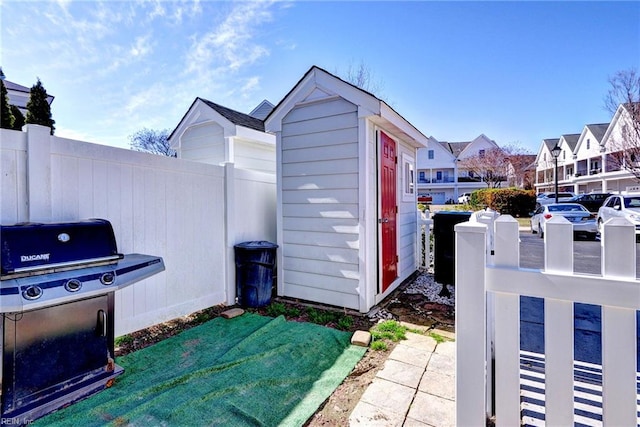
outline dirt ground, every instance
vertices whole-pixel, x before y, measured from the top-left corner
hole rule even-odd
[[[310,312],[325,312],[335,314],[334,318],[327,316],[328,322],[324,325],[350,331],[368,330],[379,321],[390,318],[415,325],[454,332],[454,306],[432,302],[425,295],[407,291],[411,283],[402,285],[373,310],[368,316],[352,311],[287,299],[275,298],[271,305],[278,304],[278,309],[292,315],[284,317],[293,321],[318,321],[317,317],[310,316]],[[377,351],[369,349],[351,373],[308,421],[305,426],[309,427],[326,426],[343,426],[348,425],[349,416],[364,392],[384,363],[396,344],[389,342],[387,351]],[[121,356],[153,344],[194,326],[201,324],[218,316],[230,306],[215,306],[205,310],[133,333],[116,340],[116,356]],[[346,328],[344,323],[336,322],[336,317],[349,316],[353,321]],[[273,314],[268,307],[247,310],[265,315]]]

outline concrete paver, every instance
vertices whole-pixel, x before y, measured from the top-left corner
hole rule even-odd
[[[429,425],[441,427],[455,427],[455,402],[450,400],[446,399],[426,393],[418,392],[415,397],[408,414],[407,418],[419,421]]]
[[[423,368],[395,360],[387,360],[382,370],[378,371],[377,377],[403,385],[410,387],[414,389],[418,387],[419,383],[425,369]]]
[[[411,347],[404,345],[397,345],[389,356],[389,359],[406,363],[424,369],[427,365],[431,356],[432,352],[426,349]]]
[[[455,341],[446,341],[438,344],[432,337],[413,333],[407,333],[407,339],[400,342],[391,353],[385,363],[365,392],[350,416],[349,422],[350,426],[419,427],[442,427],[455,426]]]
[[[382,409],[396,412],[402,414],[406,413],[415,395],[415,389],[393,382],[379,378],[375,378],[361,397],[361,401],[368,403],[373,404]]]

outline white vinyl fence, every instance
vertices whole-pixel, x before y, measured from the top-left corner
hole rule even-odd
[[[545,266],[543,270],[519,269],[519,234],[517,221],[509,216],[502,216],[490,222],[495,228],[491,230],[476,217],[472,221],[456,225],[456,335],[457,347],[456,388],[457,424],[461,426],[484,425],[486,416],[495,408],[496,426],[536,425],[565,426],[577,424],[616,426],[638,426],[637,312],[640,308],[640,283],[636,278],[636,246],[634,226],[623,219],[615,219],[605,223],[602,235],[602,275],[577,274],[573,272],[573,226],[563,218],[554,218],[548,223],[544,238]],[[601,366],[577,363],[574,352],[575,328],[574,308],[579,304],[590,304],[601,307]],[[535,355],[523,354],[521,347],[521,297],[535,297],[544,299],[544,354]],[[536,374],[523,372],[523,356],[540,366]],[[586,372],[591,379],[579,385],[579,377]],[[491,393],[491,375],[495,377],[495,391]],[[526,398],[529,392],[537,393],[535,400]],[[496,370],[491,374],[492,358]],[[493,239],[493,245],[487,245],[489,238]]]
[[[112,223],[120,252],[158,255],[164,258],[166,271],[116,293],[116,335],[120,335],[221,303],[232,304],[235,300],[235,272],[233,245],[246,240],[276,241],[276,208],[275,175],[238,169],[229,163],[223,166],[205,164],[50,136],[48,128],[29,124],[23,132],[1,129],[0,134],[0,223],[73,221],[90,218],[104,218]]]

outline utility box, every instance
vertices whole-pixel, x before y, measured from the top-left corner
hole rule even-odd
[[[236,270],[236,292],[238,304],[244,307],[258,308],[270,304],[273,290],[273,278],[276,265],[276,251],[279,245],[266,241],[251,241],[238,244],[234,246]]]
[[[433,215],[434,251],[434,278],[435,282],[445,285],[454,285],[455,277],[455,233],[454,228],[456,224],[468,221],[472,212],[462,211],[442,211]]]

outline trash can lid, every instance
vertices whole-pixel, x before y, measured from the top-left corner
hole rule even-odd
[[[235,245],[235,248],[247,249],[250,250],[273,249],[279,248],[277,244],[266,241],[246,241],[248,242],[243,242]]]

